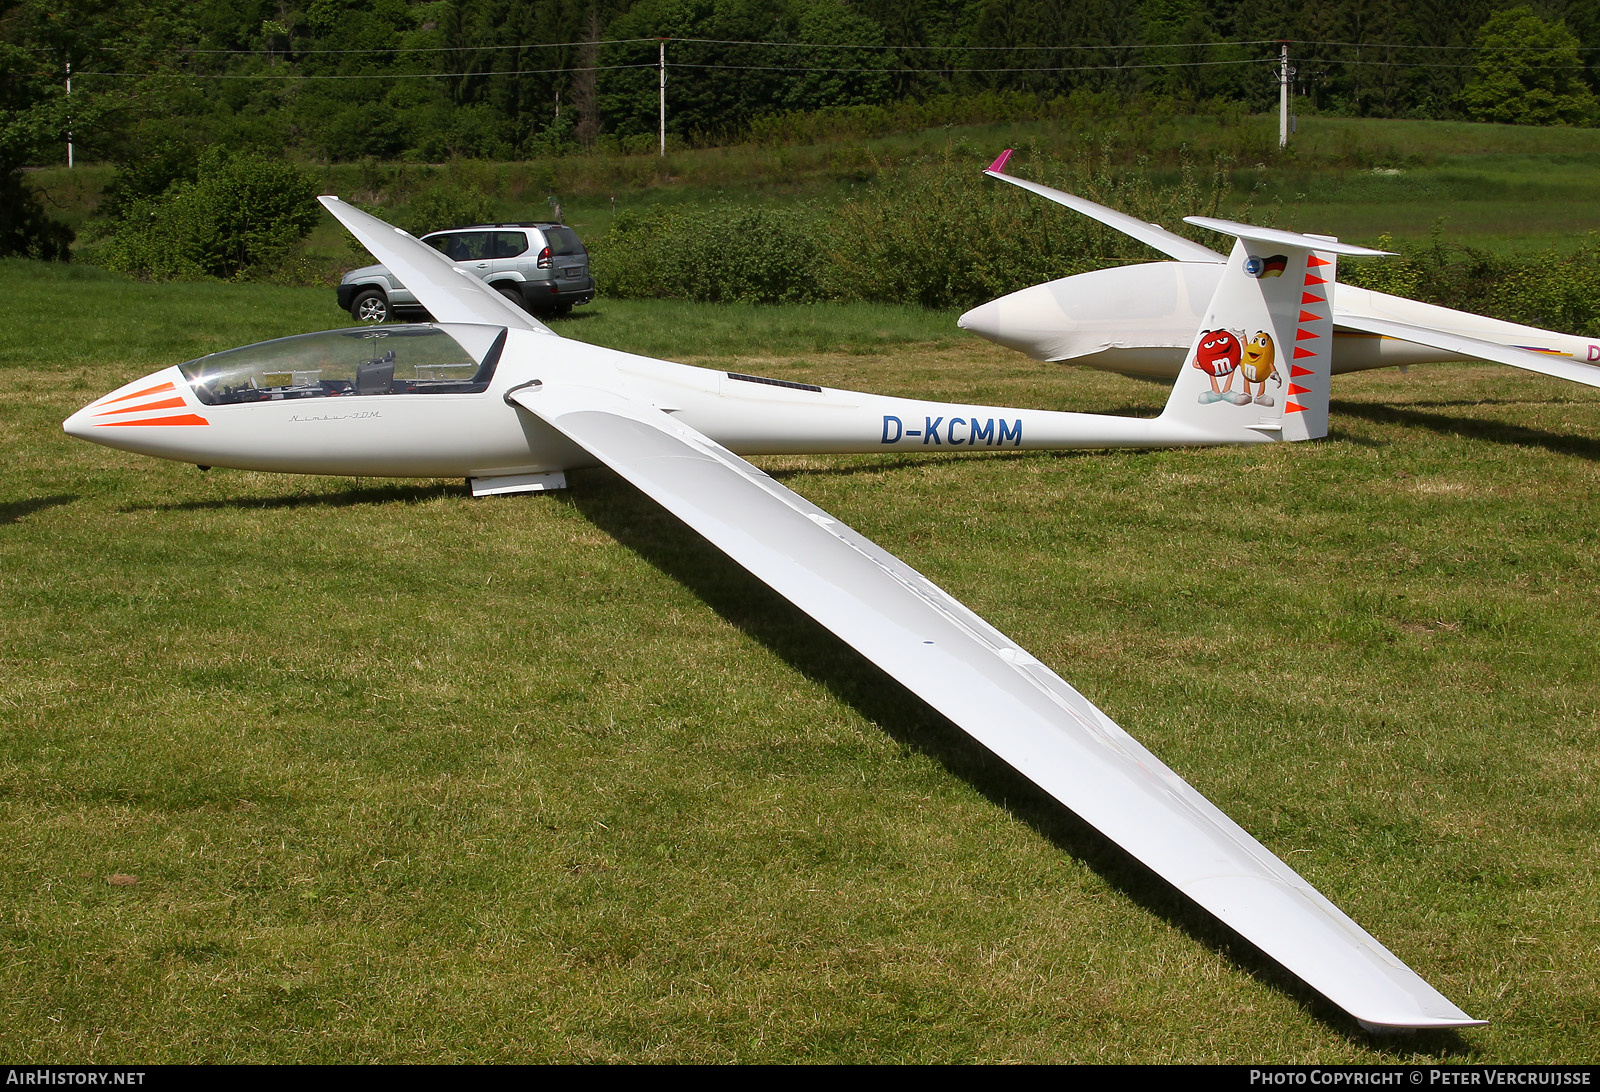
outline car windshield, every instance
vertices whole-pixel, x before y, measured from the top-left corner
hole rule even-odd
[[[215,354],[180,365],[198,398],[208,406],[314,397],[373,395],[477,393],[487,389],[506,337],[505,329],[487,327],[453,327],[459,338],[433,324],[339,330],[288,337]]]

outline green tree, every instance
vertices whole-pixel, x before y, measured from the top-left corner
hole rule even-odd
[[[883,70],[891,66],[891,57],[877,50],[847,48],[853,46],[882,47],[885,41],[882,26],[838,0],[817,0],[797,10],[796,40],[816,47],[782,57],[783,63],[811,69],[790,75],[784,103],[791,109],[812,110],[826,107],[882,103],[889,95],[889,80]]]
[[[0,44],[0,256],[23,256],[62,261],[66,259],[73,233],[47,215],[36,192],[26,182],[20,170],[46,142],[59,142],[67,126],[64,103],[37,71],[37,56],[26,50]]]
[[[1477,75],[1462,93],[1462,103],[1469,115],[1478,120],[1519,124],[1589,125],[1596,115],[1597,99],[1583,79],[1578,40],[1562,24],[1546,22],[1525,6],[1497,12],[1483,25],[1478,34]]]
[[[306,172],[291,164],[254,155],[230,155],[214,147],[201,156],[193,180],[178,180],[161,196],[130,201],[108,236],[98,256],[108,268],[154,279],[184,279],[206,277],[241,279],[272,271],[306,238],[316,220],[315,188]]]

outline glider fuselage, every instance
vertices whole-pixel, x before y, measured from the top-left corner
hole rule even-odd
[[[957,320],[962,328],[1041,361],[1068,362],[1126,374],[1169,380],[1178,375],[1224,267],[1218,263],[1165,261],[1104,269],[1031,286],[974,308]],[[1473,360],[1480,358],[1394,337],[1340,327],[1340,316],[1375,318],[1448,331],[1530,351],[1556,359],[1600,366],[1600,341],[1503,321],[1345,284],[1331,286],[1335,323],[1331,370],[1334,375],[1385,367]]]
[[[550,472],[594,465],[594,458],[505,399],[508,392],[533,382],[560,382],[628,391],[739,454],[840,453],[1019,450],[1176,443],[1218,443],[1224,438],[1159,420],[941,402],[876,395],[682,365],[513,328],[479,391],[443,380],[406,381],[389,376],[379,389],[358,390],[353,380],[328,380],[329,367],[256,365],[249,384],[225,393],[205,378],[215,357],[166,368],[125,385],[77,412],[64,424],[67,433],[112,447],[183,462],[261,471],[369,476],[486,478]],[[446,326],[375,329],[396,337],[404,330],[450,330],[478,346],[490,343],[498,330]],[[369,328],[288,340],[359,339],[362,354],[389,343]],[[1228,443],[1269,439],[1245,432]],[[426,374],[464,365],[421,366]]]

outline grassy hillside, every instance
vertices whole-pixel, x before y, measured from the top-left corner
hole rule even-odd
[[[0,1040],[39,1061],[1592,1061],[1600,1044],[1598,831],[1600,671],[1592,654],[1600,411],[1594,392],[1497,367],[1456,366],[1340,378],[1327,442],[1253,450],[764,459],[784,482],[917,566],[1059,671],[1451,998],[1492,1026],[1458,1035],[1367,1037],[607,472],[578,473],[563,494],[470,500],[459,482],[316,479],[187,468],[84,445],[59,432],[68,412],[138,373],[225,346],[342,322],[327,290],[241,285],[142,286],[88,270],[0,262],[9,317],[0,346],[0,835],[12,851],[0,882]],[[1030,362],[950,332],[950,317],[890,308],[717,308],[603,301],[562,333],[743,370],[876,390],[1121,412],[1158,407],[1160,387]]]
[[[974,188],[991,185],[975,173],[1007,145],[1022,149],[1012,169],[1025,176],[1062,162],[1070,173],[1101,162],[1171,183],[1184,157],[1204,168],[1219,160],[1231,171],[1229,212],[1273,219],[1283,226],[1370,242],[1386,231],[1404,248],[1422,246],[1437,222],[1447,240],[1500,253],[1570,251],[1578,237],[1600,228],[1600,130],[1523,127],[1467,123],[1304,117],[1287,154],[1276,149],[1276,116],[1086,118],[1074,126],[1040,123],[948,127],[909,134],[844,136],[810,142],[672,151],[664,161],[653,155],[568,157],[533,163],[341,164],[314,167],[325,190],[381,206],[402,208],[411,194],[435,184],[478,188],[494,197],[505,219],[548,218],[551,198],[561,201],[567,220],[591,237],[606,230],[615,211],[683,203],[811,202],[830,208],[862,193],[875,179],[921,157],[949,157],[972,167]],[[60,167],[32,174],[58,215],[80,227],[111,170],[92,166],[69,172]],[[328,221],[313,235],[312,250],[334,264],[354,262],[336,226]]]

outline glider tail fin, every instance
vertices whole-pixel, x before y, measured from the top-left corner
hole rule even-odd
[[[1330,239],[1194,216],[1189,222],[1235,236],[1235,244],[1162,416],[1169,421],[1202,429],[1223,439],[1311,440],[1327,434],[1333,328],[1330,298],[1338,254],[1381,254]]]

